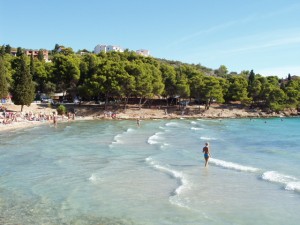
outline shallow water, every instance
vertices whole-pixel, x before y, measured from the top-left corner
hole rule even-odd
[[[299,118],[272,119],[184,120],[165,120],[141,121],[141,127],[137,127],[135,121],[83,121],[72,123],[59,124],[57,128],[48,125],[21,130],[0,133],[0,224],[125,224],[174,224],[178,225],[195,224],[299,224],[300,198],[300,179]],[[212,157],[208,168],[204,168],[202,149],[206,141],[210,142]]]

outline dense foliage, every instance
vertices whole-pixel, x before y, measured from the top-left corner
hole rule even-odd
[[[35,85],[32,80],[32,78],[29,67],[27,65],[26,60],[26,56],[24,55],[20,55],[20,56],[14,59],[14,67],[15,71],[13,74],[13,81],[11,91],[13,98],[14,103],[17,105],[21,105],[21,112],[22,110],[24,105],[25,105],[29,106],[34,99],[35,95]]]
[[[201,65],[188,64],[180,62],[141,56],[127,50],[122,53],[117,52],[101,53],[96,55],[85,50],[83,55],[74,53],[71,48],[64,48],[61,52],[57,44],[50,54],[51,61],[45,62],[40,51],[38,57],[23,56],[21,47],[17,49],[17,56],[10,55],[12,48],[7,44],[0,49],[1,60],[0,65],[1,95],[4,96],[8,89],[12,92],[14,104],[27,105],[32,101],[33,92],[50,94],[56,92],[66,92],[71,99],[79,97],[83,100],[101,101],[107,103],[112,100],[122,101],[126,107],[129,98],[138,98],[140,106],[149,99],[158,98],[192,99],[209,107],[212,102],[227,103],[239,101],[246,105],[257,106],[275,111],[279,111],[288,108],[297,108],[300,104],[300,80],[296,76],[282,81],[276,76],[265,77],[259,74],[255,74],[253,70],[249,71],[243,71],[239,74],[234,72],[229,73],[225,65],[221,65],[216,71]]]

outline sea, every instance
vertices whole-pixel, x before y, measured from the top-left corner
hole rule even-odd
[[[182,119],[169,120],[142,120],[139,128],[135,120],[102,120],[59,123],[57,127],[47,124],[29,128],[0,132],[0,224],[11,225],[130,225],[268,225],[300,225],[300,118],[240,119]],[[209,142],[211,155],[208,166],[204,167],[203,149],[205,142]]]

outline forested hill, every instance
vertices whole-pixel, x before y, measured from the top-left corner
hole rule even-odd
[[[57,45],[49,54],[49,61],[45,61],[41,49],[36,56],[32,55],[27,56],[22,48],[16,48],[16,56],[11,54],[13,48],[7,45],[0,48],[0,97],[4,98],[11,92],[14,102],[20,105],[27,105],[32,102],[37,93],[45,93],[49,95],[56,92],[64,92],[73,97],[77,96],[84,100],[99,100],[107,102],[111,98],[123,100],[125,104],[130,97],[140,98],[141,102],[152,97],[190,99],[205,103],[208,107],[212,101],[222,103],[226,102],[239,101],[243,104],[278,111],[288,108],[298,108],[300,104],[300,79],[289,75],[287,79],[280,79],[276,76],[267,77],[248,70],[238,72],[229,72],[224,64],[214,70],[198,64],[190,64],[174,61],[141,56],[132,51],[101,53],[97,55],[84,50],[74,53],[72,48],[63,48],[60,52]]]

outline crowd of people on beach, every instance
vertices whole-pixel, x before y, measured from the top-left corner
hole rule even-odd
[[[51,112],[53,113],[39,112],[31,112],[33,111],[25,112],[15,112],[7,111],[6,107],[2,106],[0,108],[0,123],[4,125],[13,124],[11,123],[20,122],[25,122],[32,121],[30,122],[38,121],[43,122],[47,121],[52,122],[57,125],[58,120],[62,120],[62,121],[66,119],[69,121],[70,120],[75,120],[75,113],[68,112],[67,115],[63,115],[65,114],[59,116],[56,111]]]

